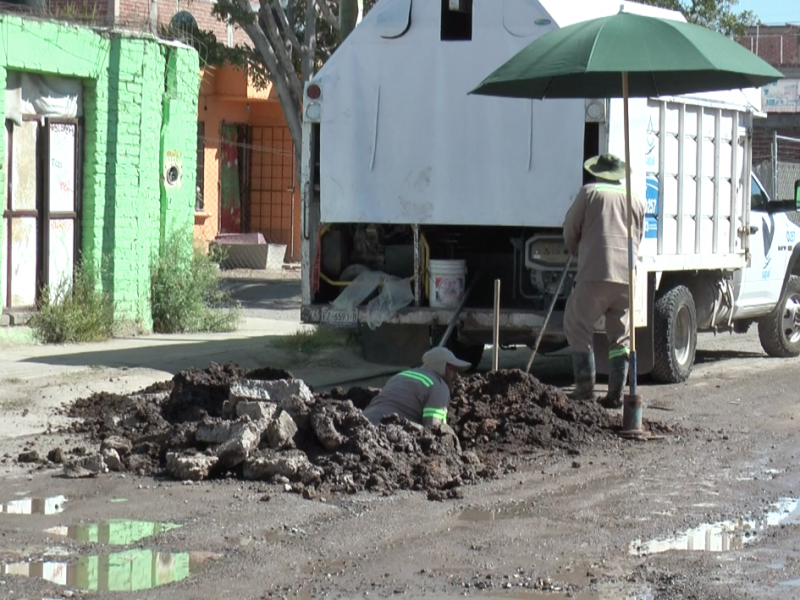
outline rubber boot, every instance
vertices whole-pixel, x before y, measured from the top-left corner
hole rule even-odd
[[[626,383],[630,358],[626,355],[613,357],[609,359],[609,374],[608,393],[603,398],[599,400],[600,405],[607,409],[618,409],[623,407],[623,391]]]
[[[596,377],[594,354],[590,352],[585,354],[573,353],[573,366],[575,381],[575,390],[568,396],[573,400],[594,400],[594,389]]]

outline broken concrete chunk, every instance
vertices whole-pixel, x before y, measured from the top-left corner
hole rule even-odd
[[[124,466],[116,449],[107,448],[102,451],[102,456],[105,463],[109,470],[117,472],[124,470]]]
[[[174,453],[167,453],[166,458],[166,471],[173,477],[182,480],[187,480],[198,481],[207,478],[210,470],[217,464],[218,460],[216,456],[207,456],[201,455],[187,456]]]
[[[119,436],[111,436],[102,441],[101,447],[101,452],[108,450],[114,450],[120,456],[126,456],[130,454],[132,449],[132,444],[130,440]]]
[[[64,466],[64,474],[68,477],[86,477],[108,472],[108,468],[102,455],[96,454],[72,460]]]
[[[313,402],[313,395],[309,387],[302,380],[296,379],[286,379],[280,380],[260,382],[269,395],[270,399],[278,404],[282,403],[293,396],[298,396],[304,403]]]
[[[243,474],[245,479],[254,480],[269,480],[273,477],[278,476],[292,478],[310,469],[311,465],[306,455],[299,451],[287,451],[279,454],[270,452],[260,456],[249,458],[244,465]]]
[[[290,415],[286,412],[282,411],[278,416],[271,421],[267,429],[267,437],[269,444],[272,449],[280,449],[291,445],[294,435],[298,432],[298,427]]]
[[[216,449],[216,454],[220,466],[227,469],[234,468],[240,464],[258,447],[261,438],[262,430],[256,423],[249,423],[235,434],[227,441]]]
[[[235,421],[206,419],[198,425],[195,434],[195,439],[199,442],[214,444],[221,444],[226,442],[239,432],[250,423],[250,419],[246,417]]]
[[[336,429],[333,419],[330,414],[325,411],[316,411],[311,416],[311,425],[316,436],[325,449],[329,452],[335,452],[344,442],[344,438]]]
[[[235,408],[237,416],[241,417],[246,415],[255,422],[261,420],[268,421],[272,420],[277,410],[277,405],[273,403],[252,401],[241,401],[237,403]]]
[[[257,380],[239,380],[234,382],[230,385],[229,400],[231,408],[235,408],[239,401],[245,401],[266,402],[271,400],[270,393],[266,386],[269,382]]]

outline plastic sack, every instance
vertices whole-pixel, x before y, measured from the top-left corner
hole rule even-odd
[[[396,312],[414,302],[414,295],[410,283],[410,279],[402,279],[384,274],[384,282],[379,295],[368,303],[366,310],[366,322],[372,331],[379,327]]]
[[[359,274],[340,294],[331,304],[335,309],[345,311],[353,310],[368,298],[380,285],[386,275],[379,271],[374,271],[366,270]]]

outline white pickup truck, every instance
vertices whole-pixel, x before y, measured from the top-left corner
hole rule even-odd
[[[537,37],[554,28],[619,11],[620,0],[381,0],[305,88],[302,180],[303,322],[362,326],[365,356],[379,363],[413,363],[454,319],[456,333],[448,341],[457,354],[476,363],[492,337],[493,280],[501,280],[500,342],[504,345],[531,345],[540,329],[567,257],[561,233],[562,218],[586,178],[581,165],[586,157],[608,151],[624,156],[621,100],[605,99],[531,101],[473,96],[467,94],[489,73]],[[800,355],[800,181],[792,198],[770,199],[750,169],[753,120],[762,117],[759,90],[732,90],[727,92],[631,100],[631,158],[633,191],[647,203],[646,230],[637,267],[636,321],[640,371],[664,382],[686,381],[693,367],[698,330],[745,332],[755,322],[765,351],[772,356]],[[343,309],[336,300],[365,269],[406,279],[414,300],[382,316],[379,329],[364,326],[372,317],[363,303]],[[431,260],[465,260],[467,288],[481,275],[459,312],[431,301]],[[546,351],[564,348],[563,308],[574,270],[559,296],[541,347]],[[681,20],[679,13],[622,1],[627,10]],[[598,370],[604,372],[604,335],[595,335]]]

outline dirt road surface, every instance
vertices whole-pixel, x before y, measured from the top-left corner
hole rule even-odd
[[[647,443],[621,441],[613,447],[587,448],[578,455],[534,454],[521,460],[518,471],[487,483],[464,487],[464,499],[433,503],[419,493],[337,495],[306,500],[278,485],[227,480],[188,484],[163,479],[110,473],[94,479],[66,480],[56,468],[33,469],[14,460],[26,447],[42,451],[86,445],[83,439],[46,433],[65,421],[53,409],[93,391],[134,391],[185,367],[230,358],[247,366],[286,367],[318,387],[351,378],[379,382],[389,376],[385,368],[366,365],[350,350],[310,357],[289,356],[270,347],[268,338],[297,329],[293,320],[248,318],[249,327],[234,335],[137,338],[88,347],[54,348],[4,343],[0,349],[0,478],[0,598],[168,598],[178,600],[222,598],[476,598],[685,599],[800,598],[800,468],[797,463],[800,386],[800,361],[768,359],[760,350],[756,334],[701,336],[698,363],[688,383],[672,386],[642,385],[647,417],[677,426],[678,434]],[[538,377],[560,383],[569,371],[568,357],[554,356],[537,361]],[[528,351],[504,352],[503,366],[525,365]]]

